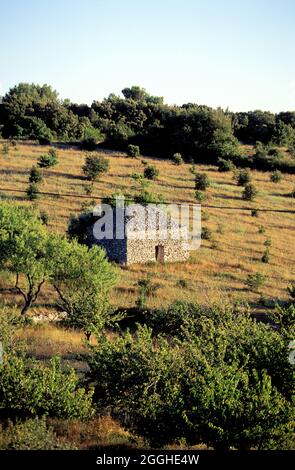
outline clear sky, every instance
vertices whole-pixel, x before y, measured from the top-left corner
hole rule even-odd
[[[60,94],[61,98],[68,98],[75,102],[91,103],[94,99],[101,100],[112,92],[118,94],[125,86],[140,85],[153,95],[164,96],[166,102],[180,104],[191,102],[236,110],[264,109],[274,111],[295,109],[295,0],[0,0],[0,96],[20,81],[51,84]]]

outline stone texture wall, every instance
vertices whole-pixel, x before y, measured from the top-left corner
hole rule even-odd
[[[164,247],[164,262],[175,262],[184,261],[188,259],[189,255],[189,251],[183,248],[180,240],[131,240],[127,239],[127,259],[126,264],[142,263],[146,263],[150,261],[156,261],[156,246],[160,245]]]

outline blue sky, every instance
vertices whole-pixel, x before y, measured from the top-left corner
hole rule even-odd
[[[0,0],[0,96],[20,81],[51,84],[60,94],[61,98],[69,98],[75,102],[91,103],[94,99],[101,100],[112,92],[118,94],[125,86],[140,85],[152,94],[164,96],[166,102],[179,104],[193,102],[237,110],[264,109],[274,111],[295,109],[295,63],[294,59],[295,41],[295,0],[109,0]]]

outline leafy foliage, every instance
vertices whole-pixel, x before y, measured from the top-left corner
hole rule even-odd
[[[109,169],[109,162],[105,157],[98,155],[94,154],[92,155],[87,155],[86,154],[85,163],[82,169],[84,173],[88,180],[93,181],[95,181],[102,174],[108,171]]]
[[[78,380],[73,369],[65,373],[62,369],[60,360],[57,358],[53,358],[48,366],[43,365],[35,361],[31,361],[12,355],[6,358],[0,366],[0,409],[3,414],[10,416],[40,416],[45,415],[63,418],[88,418],[92,413],[92,396],[91,392],[87,394],[83,388],[79,388]]]
[[[92,333],[96,333],[102,329],[108,319],[109,305],[108,300],[110,289],[114,284],[116,279],[115,268],[107,261],[105,253],[100,247],[95,246],[89,249],[86,245],[81,245],[75,240],[69,241],[59,237],[54,247],[53,252],[54,265],[52,277],[54,286],[59,296],[59,303],[61,307],[67,314],[67,321],[72,326],[81,329],[89,340]]]
[[[196,306],[176,304],[159,317],[157,336],[147,326],[138,326],[135,336],[127,332],[110,339],[103,336],[98,337],[98,346],[92,346],[88,361],[90,369],[89,379],[95,386],[94,398],[99,408],[107,407],[122,421],[123,425],[133,432],[140,435],[153,446],[158,447],[182,440],[191,445],[204,443],[217,449],[235,448],[244,450],[254,447],[260,449],[288,448],[291,444],[294,413],[292,394],[294,390],[294,375],[287,353],[288,337],[263,324],[254,322],[242,308],[231,309],[227,306],[221,310],[214,307],[204,310]],[[157,314],[151,320],[157,322]],[[165,334],[158,334],[164,330]]]
[[[127,155],[131,157],[136,158],[136,157],[140,156],[140,150],[139,146],[135,145],[129,144],[127,150]]]
[[[207,174],[203,173],[195,173],[195,188],[196,190],[205,191],[210,185],[210,181]]]

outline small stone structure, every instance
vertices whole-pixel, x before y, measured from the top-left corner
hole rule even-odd
[[[131,205],[121,208],[112,209],[111,214],[108,215],[108,220],[104,217],[97,217],[96,220],[89,233],[90,243],[102,246],[105,250],[109,259],[125,265],[137,263],[158,262],[176,262],[188,260],[189,252],[187,244],[188,238],[188,232],[187,228],[174,221],[170,214],[158,208],[154,205],[143,206],[135,205]]]

